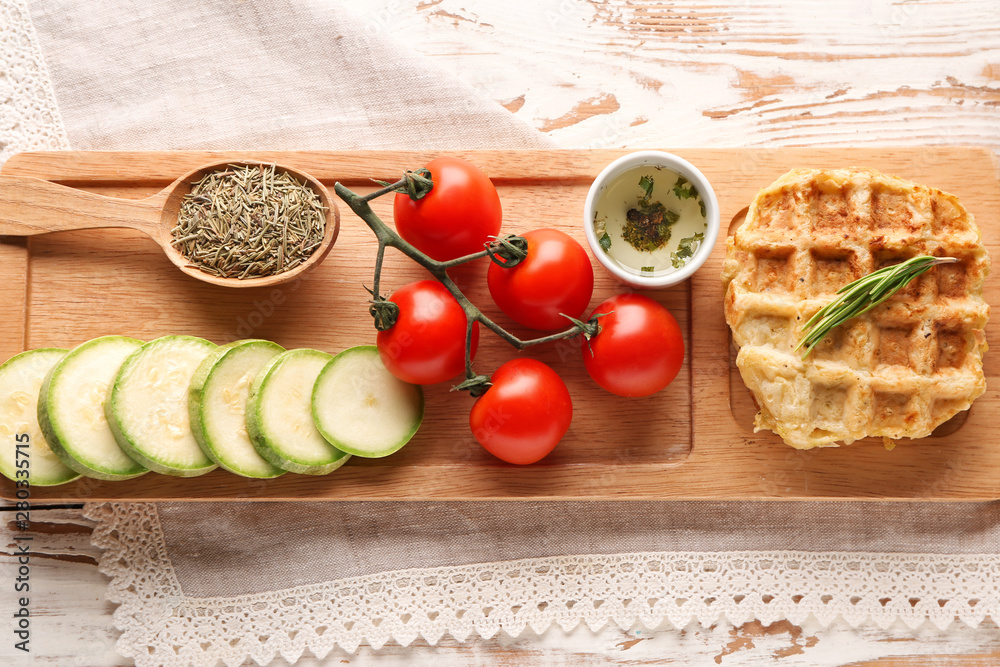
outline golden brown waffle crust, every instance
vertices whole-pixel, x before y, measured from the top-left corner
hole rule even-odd
[[[867,168],[855,167],[831,170],[793,169],[759,192],[749,207],[745,222],[728,240],[723,272],[725,316],[738,350],[736,363],[759,408],[754,430],[772,429],[792,448],[845,445],[870,435],[889,440],[924,437],[961,411],[966,410],[987,387],[981,360],[987,348],[984,331],[990,312],[981,292],[991,263],[972,215],[950,194]],[[877,269],[919,255],[956,257],[957,263],[935,266],[879,307],[834,329],[804,360],[795,348],[807,319],[832,299],[838,288]]]

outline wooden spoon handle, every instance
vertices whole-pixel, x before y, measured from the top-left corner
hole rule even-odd
[[[162,198],[156,196],[146,200],[129,200],[106,197],[39,179],[27,177],[0,176],[0,235],[25,236],[53,232],[108,227],[126,227],[142,230],[157,239],[160,221]]]

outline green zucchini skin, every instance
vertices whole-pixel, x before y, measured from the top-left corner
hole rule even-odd
[[[324,352],[308,349],[296,349],[284,353],[275,358],[259,372],[251,388],[246,417],[247,431],[254,446],[260,456],[275,466],[293,473],[315,475],[325,475],[341,467],[351,456],[326,443],[329,448],[328,456],[323,460],[305,460],[291,456],[282,446],[276,433],[269,429],[263,416],[264,402],[276,375],[285,364],[294,363],[296,359],[306,356],[315,356],[327,364],[334,356]],[[305,396],[312,397],[312,385],[304,388]]]
[[[312,414],[317,427],[323,437],[333,446],[354,456],[365,458],[381,458],[391,455],[407,444],[420,427],[424,413],[424,395],[420,385],[410,385],[392,376],[382,366],[376,346],[363,345],[349,348],[336,355],[322,370],[314,386],[312,398]],[[381,449],[373,449],[348,440],[335,432],[332,424],[327,423],[323,416],[323,391],[326,383],[332,380],[339,364],[347,363],[360,354],[378,361],[378,365],[386,375],[386,381],[405,385],[416,397],[417,405],[414,418],[410,427],[399,435],[395,443]]]
[[[241,467],[221,450],[210,433],[210,415],[206,407],[206,392],[217,378],[220,367],[227,360],[252,348],[262,349],[273,352],[273,357],[283,353],[285,349],[273,342],[257,339],[247,339],[233,342],[219,347],[209,354],[194,373],[189,390],[189,412],[192,432],[196,440],[206,455],[222,468],[235,474],[249,478],[268,479],[282,475],[287,471],[263,459],[264,469],[250,470]]]
[[[168,335],[146,343],[126,359],[118,373],[105,405],[108,422],[119,445],[126,454],[150,470],[161,474],[180,477],[193,477],[203,475],[217,468],[216,463],[202,454],[204,460],[193,466],[179,466],[169,462],[163,461],[148,454],[140,438],[125,424],[124,407],[126,384],[130,376],[142,362],[144,355],[151,354],[159,348],[178,342],[184,342],[204,347],[206,355],[217,347],[214,343],[198,337],[181,335]]]
[[[133,344],[138,348],[145,344],[140,340],[123,336],[103,336],[88,341],[71,350],[49,373],[43,383],[38,402],[38,419],[39,425],[49,447],[62,461],[68,467],[85,476],[101,480],[114,481],[133,479],[149,472],[148,468],[123,451],[132,462],[131,466],[115,470],[96,466],[92,462],[79,460],[72,452],[73,447],[69,445],[70,439],[63,426],[56,417],[55,393],[52,387],[58,384],[69,365],[76,357],[93,348],[111,341],[120,341]],[[113,426],[109,421],[108,425],[114,434]],[[82,452],[76,455],[82,457]]]
[[[14,451],[21,433],[10,433],[10,450],[14,455],[9,468],[0,460],[0,473],[12,481],[19,482],[24,479],[32,486],[43,487],[60,485],[79,479],[81,473],[69,467],[51,450],[37,421],[37,396],[35,396],[36,405],[34,413],[35,429],[29,424],[29,439],[28,443],[30,455],[29,465],[27,469],[17,467],[18,457]],[[44,364],[34,378],[41,376],[42,382],[52,368],[70,351],[62,348],[40,348],[17,354],[0,366],[0,380],[7,373],[14,373],[22,364],[29,363]],[[40,465],[50,467],[49,476],[40,477],[37,471]],[[39,455],[49,459],[48,463],[37,464],[37,459]],[[6,435],[0,445],[6,450],[8,443]],[[19,477],[19,472],[26,471],[27,477]],[[46,456],[45,450],[52,453]],[[0,400],[6,398],[0,395]]]

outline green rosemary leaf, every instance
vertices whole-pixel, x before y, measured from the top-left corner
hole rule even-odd
[[[803,359],[831,331],[839,325],[867,312],[885,301],[916,278],[938,264],[958,262],[957,258],[945,257],[918,256],[896,265],[887,266],[873,272],[840,288],[835,299],[821,309],[806,322],[803,335],[796,346],[795,352],[804,346]]]

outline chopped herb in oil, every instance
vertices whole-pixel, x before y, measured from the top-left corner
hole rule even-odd
[[[676,252],[671,253],[671,262],[674,268],[680,268],[692,257],[695,251],[694,244],[699,243],[704,240],[704,233],[697,233],[692,236],[684,238],[679,242],[679,246]]]
[[[669,210],[660,202],[651,201],[652,192],[654,183],[652,178],[644,175],[640,178],[639,185],[644,194],[638,202],[636,207],[628,210],[626,214],[626,223],[622,231],[622,238],[639,251],[653,251],[663,246],[669,241],[671,234],[671,226],[680,218],[677,213]]]
[[[679,199],[698,198],[699,194],[695,186],[688,181],[684,176],[679,176],[673,188],[674,195]]]
[[[611,238],[606,231],[599,239],[599,243],[604,252],[606,253],[610,250],[611,246]]]
[[[651,196],[654,183],[652,178],[644,175],[640,178],[639,185],[643,190],[644,194],[642,199],[648,202]]]

